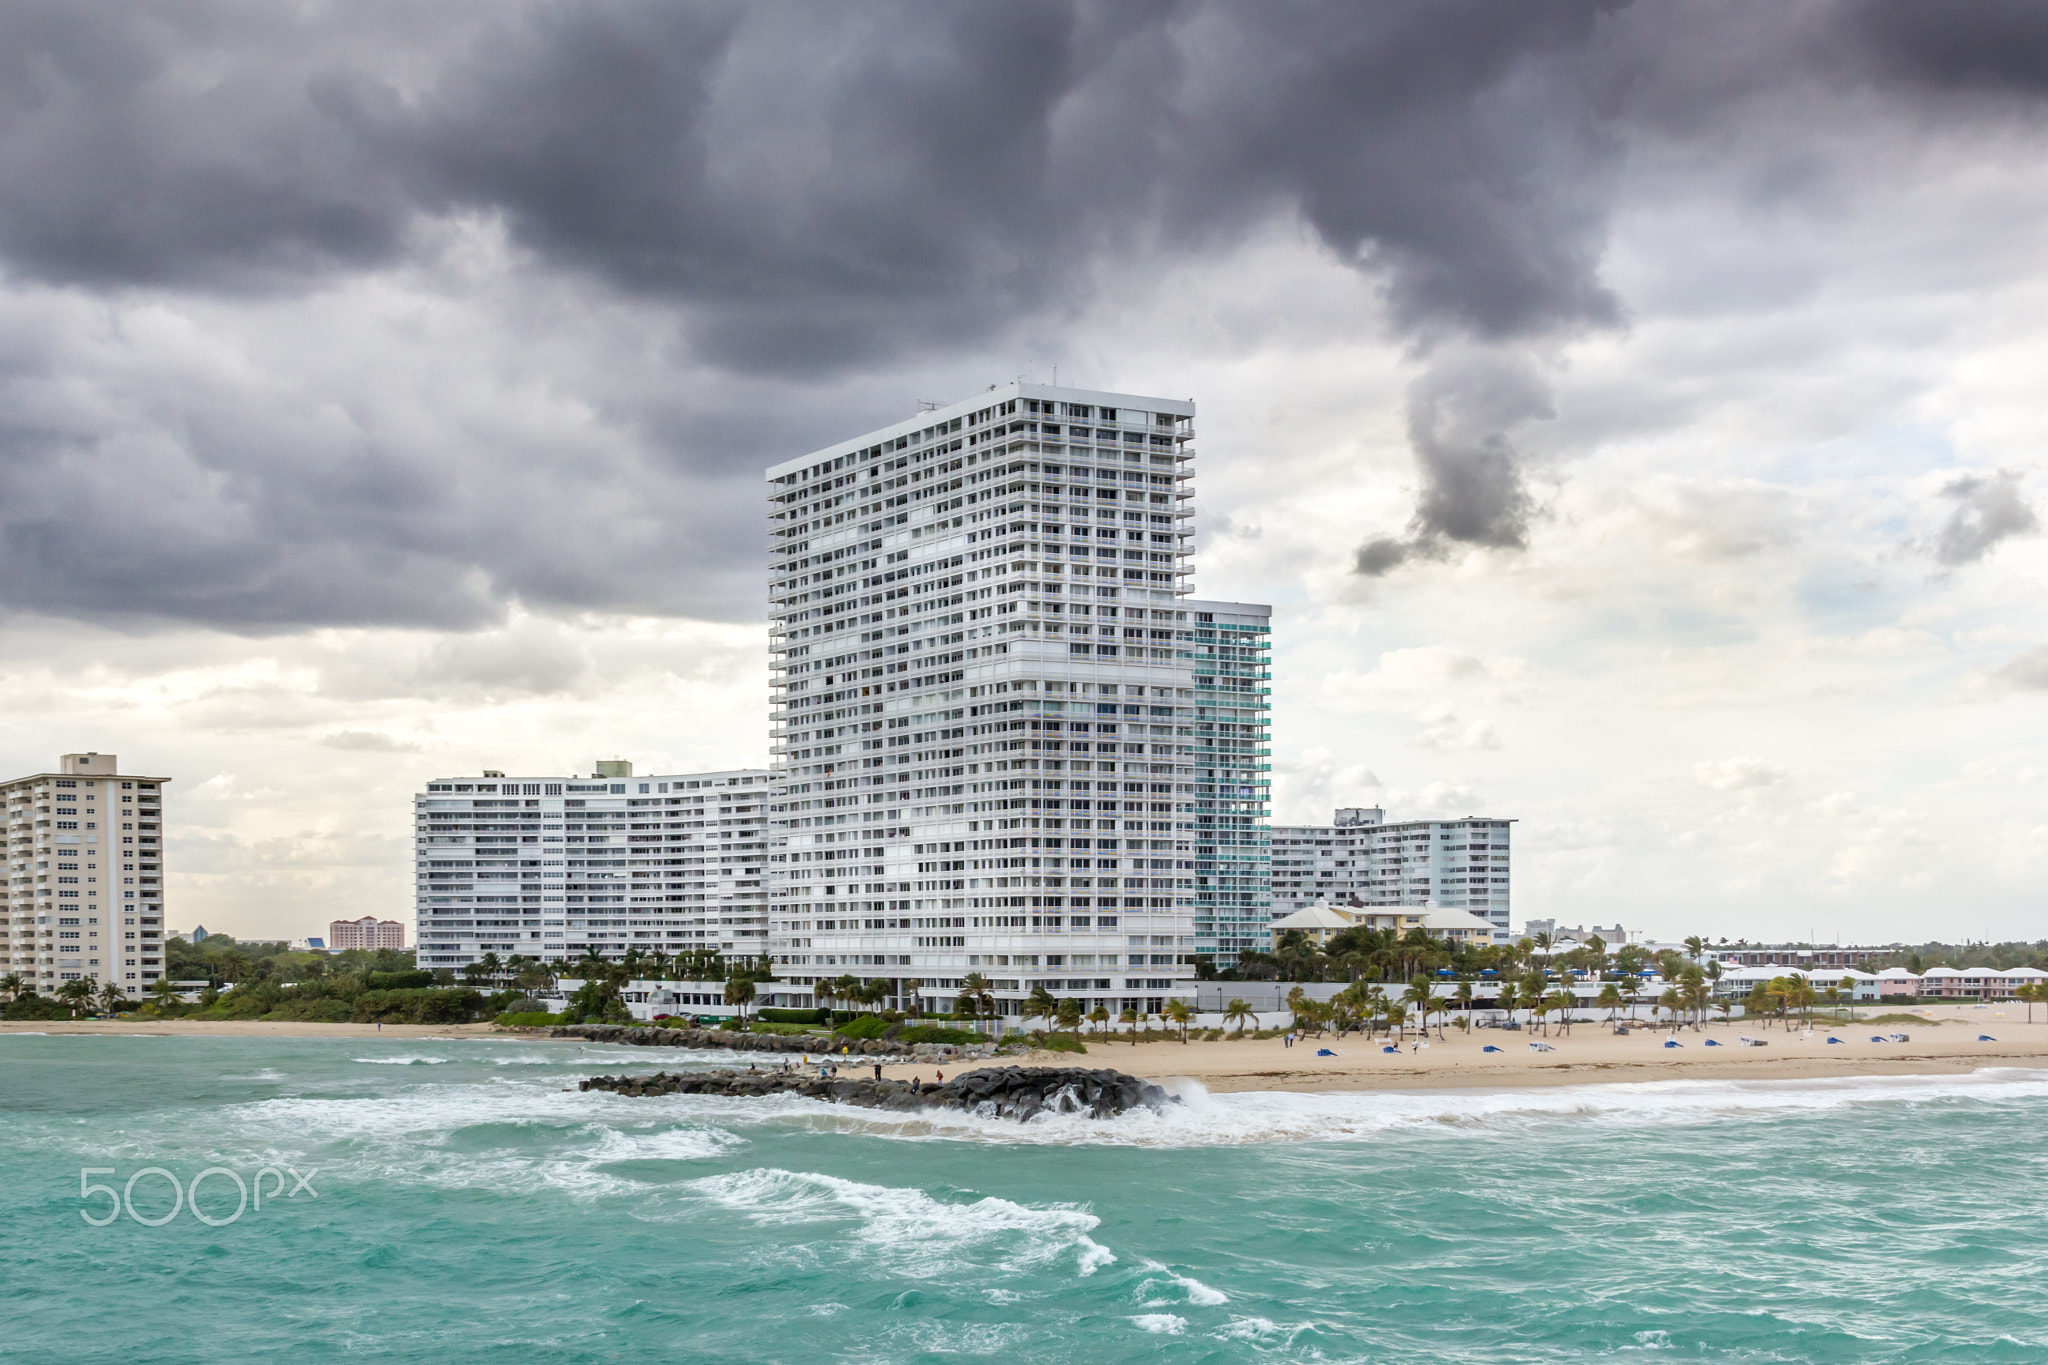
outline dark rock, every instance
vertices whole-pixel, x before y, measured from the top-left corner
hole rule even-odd
[[[987,1105],[998,1115],[1024,1121],[1041,1112],[1085,1114],[1102,1119],[1136,1108],[1158,1109],[1179,1101],[1155,1085],[1127,1074],[1106,1070],[1007,1067],[970,1072],[943,1084],[850,1078],[822,1080],[811,1074],[794,1071],[747,1072],[727,1070],[687,1074],[658,1073],[641,1077],[593,1077],[579,1084],[579,1090],[603,1090],[634,1096],[685,1094],[760,1097],[788,1093],[861,1107],[900,1110],[939,1106],[973,1111]]]

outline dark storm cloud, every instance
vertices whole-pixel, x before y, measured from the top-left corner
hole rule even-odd
[[[1552,417],[1547,385],[1525,359],[1509,354],[1479,352],[1441,355],[1410,389],[1407,400],[1409,441],[1417,456],[1422,485],[1407,537],[1374,537],[1357,551],[1354,571],[1377,578],[1416,558],[1440,558],[1457,545],[1516,550],[1525,548],[1534,503],[1525,486],[1520,456],[1509,435],[1524,422]]]
[[[0,575],[9,605],[84,616],[111,611],[277,629],[310,622],[457,624],[488,618],[512,598],[560,606],[754,613],[745,566],[757,555],[747,484],[763,461],[839,436],[851,410],[814,392],[850,377],[938,364],[1079,308],[1104,269],[1149,273],[1174,256],[1226,255],[1254,229],[1290,216],[1383,286],[1389,320],[1429,366],[1410,407],[1422,492],[1410,532],[1360,556],[1362,569],[1460,544],[1520,546],[1529,506],[1512,429],[1544,406],[1519,347],[1540,347],[1622,317],[1598,271],[1631,101],[1665,74],[1656,31],[1668,13],[1611,0],[1081,3],[268,5],[187,0],[127,8],[49,1],[0,8],[0,267],[9,279],[130,297],[148,289],[255,303],[310,295],[375,270],[432,271],[437,231],[459,221],[498,224],[550,284],[668,312],[687,360],[711,368],[684,415],[655,393],[592,400],[651,451],[630,469],[550,470],[545,452],[372,438],[341,456],[223,395],[157,394],[124,410],[0,422]],[[1745,23],[1813,35],[1848,25],[1871,79],[1921,87],[2023,83],[2024,15],[1994,6],[1959,6],[1970,32],[1916,63],[1912,10],[1808,5],[1744,10]],[[102,551],[53,565],[51,546],[119,523]],[[1502,357],[1493,370],[1430,359],[1437,348],[1480,346]],[[34,388],[38,357],[0,355],[0,383]],[[611,501],[629,477],[636,507],[621,519]]]
[[[1981,560],[2005,538],[2035,533],[2039,528],[2039,517],[2020,491],[2021,476],[2015,471],[2003,470],[1991,475],[1968,475],[1952,480],[1941,489],[1942,496],[1956,504],[1937,533],[1931,549],[1936,561],[1953,568]]]

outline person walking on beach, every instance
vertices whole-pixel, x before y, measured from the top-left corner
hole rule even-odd
[[[881,1063],[878,1062],[873,1065],[874,1079],[878,1082],[883,1079],[883,1068]]]

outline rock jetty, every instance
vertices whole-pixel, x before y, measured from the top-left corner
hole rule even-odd
[[[891,1039],[849,1039],[841,1035],[750,1033],[713,1029],[584,1024],[549,1026],[545,1031],[548,1037],[641,1046],[717,1049],[751,1052],[845,1056],[884,1057],[933,1062],[995,1056],[997,1044],[907,1044]]]
[[[578,1084],[581,1091],[600,1090],[632,1096],[695,1094],[743,1097],[763,1097],[790,1094],[832,1102],[900,1112],[947,1108],[1025,1121],[1042,1112],[1109,1117],[1140,1107],[1157,1111],[1180,1101],[1158,1086],[1133,1076],[1107,1069],[1001,1067],[970,1071],[944,1083],[852,1078],[825,1079],[793,1071],[746,1072],[730,1070],[593,1077]]]

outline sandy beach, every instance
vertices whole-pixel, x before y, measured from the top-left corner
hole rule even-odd
[[[1668,1029],[1615,1036],[1606,1025],[1575,1024],[1570,1035],[1477,1030],[1468,1036],[1452,1027],[1425,1049],[1388,1054],[1362,1037],[1305,1039],[1286,1049],[1279,1039],[1125,1044],[1089,1040],[1087,1056],[1042,1052],[1021,1060],[1026,1064],[1102,1066],[1158,1080],[1194,1079],[1213,1092],[1258,1091],[1337,1092],[1368,1090],[1531,1087],[1670,1080],[1789,1080],[1866,1075],[1964,1074],[1985,1067],[2048,1067],[2048,1022],[2028,1023],[2021,1005],[2017,1014],[1943,1006],[1931,1012],[1941,1025],[1817,1023],[1810,1037],[1796,1022],[1791,1031],[1744,1022],[1678,1032],[1679,1048],[1665,1048]],[[886,1076],[930,1075],[931,1067],[894,1066],[883,1069]],[[1872,1043],[1871,1036],[1904,1032],[1907,1043]],[[1766,1041],[1762,1048],[1738,1045],[1743,1035]],[[1016,1065],[1020,1059],[1000,1059],[972,1065]],[[1553,1051],[1531,1051],[1530,1041],[1548,1043]],[[1337,1055],[1319,1058],[1321,1047]]]
[[[1615,1036],[1605,1024],[1576,1024],[1570,1034],[1448,1029],[1419,1050],[1413,1033],[1398,1053],[1383,1053],[1384,1040],[1305,1038],[1289,1049],[1277,1039],[1128,1043],[1089,1037],[1087,1055],[1045,1052],[943,1068],[949,1073],[981,1066],[1040,1065],[1107,1067],[1157,1080],[1193,1079],[1214,1092],[1257,1091],[1337,1092],[1367,1090],[1530,1087],[1685,1079],[1787,1080],[1864,1075],[1964,1074],[1982,1067],[2048,1067],[2048,1021],[2027,1023],[2023,1007],[1940,1006],[1926,1010],[1939,1024],[1816,1023],[1812,1032],[1741,1022],[1679,1031],[1677,1049],[1663,1046],[1674,1035],[1664,1029]],[[490,1025],[384,1025],[130,1019],[0,1023],[0,1033],[332,1038],[358,1041],[497,1038],[547,1042],[535,1034],[509,1034]],[[620,1069],[654,1069],[655,1058],[638,1048],[620,1048]],[[933,1065],[885,1065],[886,1077],[932,1077]],[[1902,1032],[1911,1036],[1906,1043],[1873,1043],[1870,1037]],[[865,1071],[873,1063],[849,1056],[844,1065]],[[1739,1045],[1743,1035],[1765,1040],[1763,1048]],[[765,1067],[780,1058],[753,1056],[747,1059]],[[1531,1050],[1530,1042],[1548,1043],[1550,1051]]]

